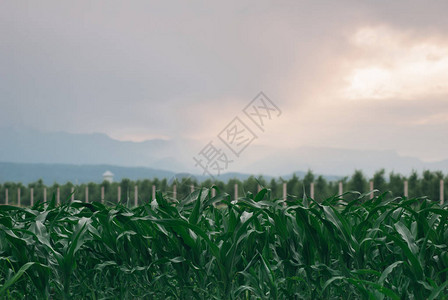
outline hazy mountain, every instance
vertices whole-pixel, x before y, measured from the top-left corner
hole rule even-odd
[[[370,176],[380,169],[385,168],[388,172],[392,171],[406,175],[413,170],[421,171],[426,169],[433,170],[441,170],[446,173],[448,170],[448,160],[437,162],[425,162],[416,158],[399,156],[396,152],[391,150],[379,151],[373,151],[329,148],[307,147],[301,147],[296,149],[280,150],[268,154],[262,159],[247,166],[247,169],[253,170],[259,173],[261,169],[270,170],[273,175],[300,170],[304,171],[310,169],[315,173],[336,175],[341,176],[351,175],[357,169],[362,170],[366,175]]]
[[[81,165],[59,164],[40,164],[18,163],[8,163],[0,162],[0,182],[12,181],[13,182],[21,182],[25,184],[42,179],[47,184],[73,182],[71,183],[102,182],[102,174],[107,170],[111,171],[114,175],[114,180],[120,181],[124,178],[134,179],[133,180],[146,178],[150,179],[155,178],[169,178],[174,176],[175,172],[139,167],[124,167],[108,165]]]
[[[198,181],[201,182],[209,178],[208,176],[188,173],[177,173],[169,171],[142,167],[127,167],[108,165],[82,165],[60,164],[42,164],[20,163],[10,163],[0,162],[0,183],[9,182],[20,182],[27,184],[42,179],[45,184],[50,185],[56,182],[61,184],[66,182],[79,183],[95,182],[99,183],[103,181],[102,174],[107,170],[111,171],[114,175],[114,181],[121,181],[124,177],[132,180],[145,179],[151,179],[156,178],[161,179],[166,178],[170,183],[175,179],[181,180],[184,177],[192,177]],[[246,174],[233,172],[220,175],[217,179],[225,182],[233,178],[244,180],[248,178],[252,174]],[[273,177],[268,176],[264,176],[265,180],[269,180]]]
[[[140,166],[156,168],[164,167],[163,169],[176,171],[185,168],[179,158],[182,159],[182,153],[177,151],[178,147],[177,143],[169,140],[155,139],[141,142],[117,141],[104,134],[74,134],[62,132],[55,132],[45,133],[37,131],[10,129],[0,129],[0,161],[6,162],[64,164],[106,164],[126,166]]]
[[[201,142],[187,139],[173,140],[156,139],[140,142],[118,141],[104,134],[74,134],[62,132],[43,132],[2,128],[0,132],[0,162],[8,162],[34,164],[29,166],[19,165],[2,165],[1,181],[23,178],[21,181],[27,182],[26,178],[36,178],[39,174],[51,182],[63,180],[96,181],[100,180],[99,176],[108,168],[117,175],[117,179],[123,177],[131,178],[152,177],[169,177],[176,173],[186,172],[194,174],[201,174],[202,170],[194,166],[193,158],[205,144]],[[359,150],[316,147],[303,147],[292,149],[283,149],[259,145],[251,145],[219,179],[224,180],[234,177],[242,179],[252,174],[263,174],[267,180],[273,176],[281,176],[288,179],[295,172],[301,176],[309,169],[316,174],[325,174],[329,178],[351,175],[355,169],[361,169],[368,177],[381,168],[408,175],[412,169],[419,171],[426,169],[448,171],[448,160],[437,162],[424,162],[416,158],[399,156],[395,151]],[[194,175],[201,181],[206,176]],[[30,177],[22,172],[30,172],[34,174]],[[112,168],[118,168],[122,166],[123,170]],[[136,167],[131,169],[123,167]]]

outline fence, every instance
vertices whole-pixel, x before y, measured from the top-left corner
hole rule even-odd
[[[138,207],[140,201],[146,200],[151,201],[156,198],[156,192],[157,188],[156,185],[152,185],[151,196],[143,195],[140,196],[138,187],[136,184],[133,189],[134,190],[133,205]],[[17,188],[16,199],[14,204],[21,207],[23,202],[22,190],[29,190],[29,193],[27,193],[30,205],[33,206],[35,201],[35,193],[34,188]],[[444,180],[440,180],[439,199],[442,206],[444,203]],[[282,188],[282,199],[287,200],[289,195],[287,191],[287,183],[283,183]],[[315,183],[311,181],[309,188],[309,196],[314,199],[315,197]],[[408,181],[404,181],[403,188],[403,196],[408,198],[409,192],[409,186]],[[61,203],[61,194],[59,186],[54,194],[57,205]],[[116,198],[117,202],[121,202],[122,191],[122,187],[118,184]],[[239,195],[239,185],[235,183],[233,193],[233,199],[238,199]],[[5,192],[4,204],[10,204],[10,196],[9,189],[6,187]],[[171,197],[177,200],[177,186],[173,185],[171,188]],[[369,182],[370,199],[374,198],[374,185],[373,181]],[[84,201],[89,203],[89,187],[86,185],[84,192]],[[105,201],[105,187],[101,185],[100,200],[103,204]],[[342,195],[344,193],[343,182],[338,182],[338,195]],[[76,192],[74,187],[71,187],[70,194],[70,201],[74,201]],[[48,202],[47,193],[47,189],[45,186],[42,191],[43,195],[43,202]],[[190,190],[191,194],[197,187],[191,184]],[[216,196],[216,189],[211,189],[212,197]],[[257,192],[261,191],[262,187],[258,184]],[[128,196],[128,201],[130,200]],[[0,203],[2,203],[1,198]]]

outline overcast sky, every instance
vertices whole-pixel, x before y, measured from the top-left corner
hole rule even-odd
[[[10,127],[79,133],[102,132],[116,139],[137,141],[153,138],[191,138],[207,140],[215,137],[261,90],[283,111],[279,119],[271,121],[255,143],[285,147],[307,145],[359,149],[392,149],[401,154],[431,160],[448,159],[448,1],[149,1],[31,1],[1,0],[0,5],[0,127]]]

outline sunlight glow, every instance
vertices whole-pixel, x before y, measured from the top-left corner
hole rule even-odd
[[[351,41],[359,52],[359,59],[355,61],[346,79],[347,84],[343,90],[344,97],[350,99],[388,99],[392,98],[405,99],[414,99],[429,96],[448,95],[448,42],[429,38],[425,40],[412,38],[409,33],[404,33],[385,28],[380,26],[379,28],[364,28],[355,33]]]

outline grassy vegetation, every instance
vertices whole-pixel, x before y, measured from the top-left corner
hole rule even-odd
[[[91,203],[76,202],[55,206],[54,200],[47,204],[38,203],[32,209],[0,205],[0,299],[40,298],[67,299],[129,299],[133,298],[164,299],[251,299],[255,298],[290,299],[442,299],[448,292],[447,286],[448,256],[447,248],[448,234],[447,209],[428,199],[392,199],[384,194],[370,200],[365,195],[353,194],[349,203],[338,197],[332,197],[320,203],[306,197],[285,203],[281,200],[271,199],[270,192],[264,189],[256,195],[251,194],[232,202],[226,193],[211,198],[210,190],[204,189],[192,194],[180,202],[157,193],[156,201],[134,208],[122,203],[109,208],[97,202]]]
[[[404,196],[405,181],[408,181],[408,197],[415,197],[424,195],[435,201],[440,201],[440,181],[445,180],[444,199],[448,199],[448,175],[438,171],[434,172],[427,170],[421,173],[413,172],[407,177],[393,172],[387,175],[384,169],[378,171],[370,178],[365,176],[360,170],[356,170],[351,176],[332,180],[328,180],[321,176],[316,176],[310,170],[301,177],[294,175],[288,179],[274,178],[267,180],[261,176],[250,176],[246,180],[230,179],[226,181],[208,179],[203,182],[199,182],[193,177],[185,177],[174,180],[168,180],[164,178],[158,178],[138,180],[123,179],[117,182],[110,183],[106,181],[99,183],[95,182],[75,184],[69,182],[50,185],[46,185],[42,180],[25,185],[19,182],[6,182],[0,183],[0,204],[6,204],[6,191],[8,191],[9,204],[18,205],[18,190],[21,189],[21,206],[31,206],[31,188],[33,188],[34,201],[44,201],[44,188],[49,196],[59,189],[61,202],[70,199],[69,195],[75,190],[75,198],[82,201],[86,202],[86,188],[88,188],[89,202],[102,199],[101,191],[104,187],[104,200],[108,203],[118,203],[118,186],[121,190],[120,199],[135,199],[135,187],[137,187],[139,203],[144,203],[151,198],[153,185],[165,194],[173,196],[173,189],[175,184],[177,189],[177,198],[181,199],[190,194],[192,184],[194,188],[216,186],[223,192],[227,192],[233,196],[235,183],[239,188],[239,195],[243,195],[247,192],[257,192],[259,185],[270,189],[272,198],[283,198],[283,185],[287,184],[287,192],[292,195],[300,195],[304,192],[311,194],[311,183],[314,183],[315,199],[326,199],[339,192],[339,182],[342,183],[343,191],[357,191],[362,193],[370,190],[370,181],[372,181],[374,188],[383,191],[390,191],[394,198]],[[288,197],[291,201],[294,197]]]

